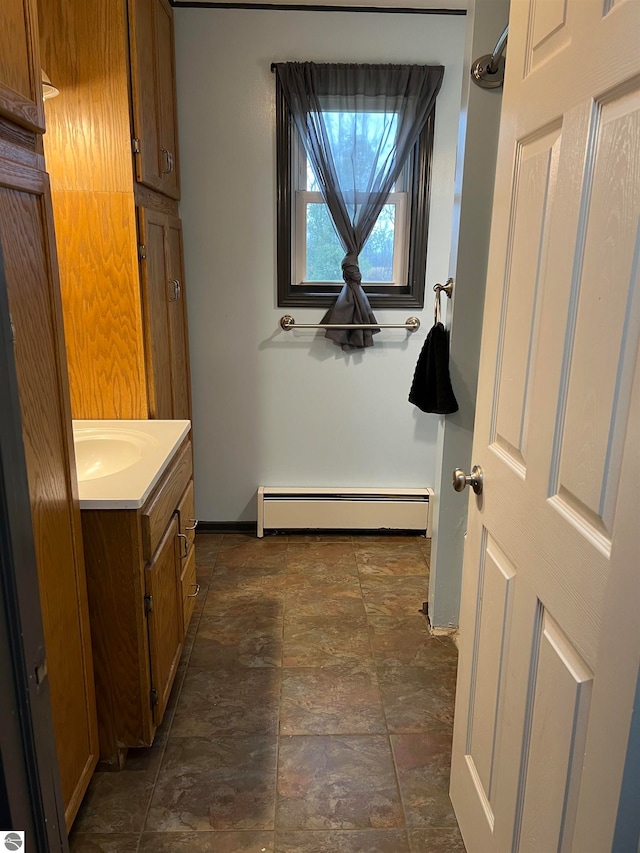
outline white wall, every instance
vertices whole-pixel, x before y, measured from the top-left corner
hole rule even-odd
[[[416,360],[432,320],[431,284],[447,279],[453,211],[455,166],[466,18],[455,16],[175,8],[176,51],[182,190],[181,213],[184,223],[193,398],[197,515],[205,521],[255,521],[255,494],[258,485],[419,486],[435,484],[438,416],[421,413],[406,401]],[[274,78],[270,71],[270,62],[286,60],[408,62],[445,65],[445,78],[437,104],[427,279],[428,298],[420,332],[382,331],[373,348],[350,356],[312,331],[281,332],[277,320],[288,312],[300,322],[319,322],[324,309],[280,309],[276,307]],[[379,322],[403,322],[410,310],[376,310]]]

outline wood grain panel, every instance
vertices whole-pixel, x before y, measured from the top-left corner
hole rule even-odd
[[[0,116],[0,158],[29,166],[44,172],[44,159],[40,151],[41,137],[35,132],[16,125],[7,119]]]
[[[123,192],[131,189],[133,173],[129,107],[126,7],[125,0],[39,0],[41,51],[43,66],[62,92],[60,96],[46,102],[47,129],[45,151],[53,190],[75,190]]]
[[[149,413],[151,417],[170,419],[177,416],[173,413],[171,357],[170,337],[171,331],[169,316],[169,299],[174,296],[169,274],[165,249],[165,230],[166,216],[143,208],[138,210],[141,243],[146,247],[146,257],[141,261],[140,270],[141,274],[144,327],[144,346],[149,389]]]
[[[179,662],[183,643],[183,618],[182,589],[179,577],[179,560],[177,556],[178,541],[177,537],[178,527],[177,516],[174,516],[164,536],[154,557],[145,570],[146,591],[152,598],[152,608],[148,614],[148,625],[151,660],[152,687],[157,693],[157,701],[153,709],[155,723],[159,726],[162,721]]]
[[[90,607],[94,637],[93,648],[97,696],[101,762],[114,767],[122,766],[127,747],[151,745],[155,731],[149,701],[150,682],[148,637],[144,609],[143,557],[141,553],[139,516],[135,511],[102,511],[85,510],[81,512]]]
[[[27,128],[44,131],[44,115],[40,77],[40,67],[36,5],[35,0],[3,0],[0,18],[0,114],[8,117]]]
[[[192,548],[190,552],[189,557],[182,562],[182,569],[180,579],[182,592],[183,610],[183,633],[185,637],[195,608],[197,586],[196,579],[196,570],[195,549]]]
[[[175,198],[179,198],[180,194],[178,144],[175,85],[173,12],[168,0],[155,0],[155,19],[157,52],[156,61],[159,137],[160,148],[169,151],[171,155],[170,170],[163,173],[163,192]]]
[[[174,217],[178,217],[179,208],[177,200],[161,194],[140,183],[134,184],[134,196],[136,206],[145,208]]]
[[[15,348],[23,430],[49,676],[54,727],[67,825],[71,824],[97,761],[97,738],[86,586],[76,495],[77,486],[71,478],[75,469],[71,448],[71,425],[63,358],[64,348],[55,259],[51,252],[53,234],[46,221],[52,212],[46,202],[46,176],[35,173],[28,182],[33,185],[40,181],[40,194],[5,188],[0,189],[0,239],[3,248],[10,309],[16,337]],[[6,170],[1,179],[8,181]]]
[[[181,220],[171,217],[167,222],[165,237],[169,280],[175,280],[179,282],[178,298],[169,303],[172,406],[172,417],[178,419],[191,419],[191,396],[187,320],[186,291],[184,272]]]
[[[139,289],[135,215],[132,194],[57,192],[53,197],[59,252],[73,418],[147,418],[146,384]]]
[[[160,130],[158,124],[156,72],[156,32],[154,20],[156,0],[131,0],[129,7],[131,42],[131,71],[133,106],[134,134],[140,141],[140,152],[136,157],[136,166],[137,180],[159,191],[163,190],[163,179],[160,160]]]
[[[187,537],[187,551],[190,552],[194,546],[196,521],[195,516],[194,489],[193,481],[191,479],[177,506],[179,522],[179,532]]]
[[[156,549],[163,534],[193,473],[192,452],[191,442],[187,439],[177,454],[174,462],[154,493],[141,511],[143,555],[148,560]]]

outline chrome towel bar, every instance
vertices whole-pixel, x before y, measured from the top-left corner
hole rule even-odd
[[[307,329],[406,329],[411,332],[416,331],[420,326],[420,320],[416,317],[410,317],[402,324],[307,324],[297,323],[291,315],[284,315],[280,320],[280,325],[283,330],[289,331],[294,328]]]

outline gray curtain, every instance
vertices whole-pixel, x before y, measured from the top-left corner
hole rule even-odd
[[[321,322],[339,324],[375,324],[376,320],[362,286],[358,257],[433,108],[444,74],[443,66],[326,64],[288,62],[274,65],[292,116],[303,143],[337,233],[345,251],[342,267],[343,287],[334,306],[327,313]],[[372,346],[375,330],[327,330],[326,335],[347,351]],[[336,111],[359,117],[338,124],[335,119]],[[375,145],[371,146],[372,132],[375,136]]]

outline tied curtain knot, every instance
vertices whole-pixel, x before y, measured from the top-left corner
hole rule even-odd
[[[362,277],[358,263],[358,256],[352,253],[347,253],[341,263],[343,280],[348,284],[351,283],[359,285],[362,281]]]

